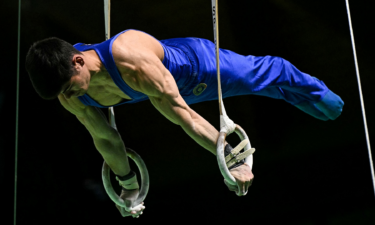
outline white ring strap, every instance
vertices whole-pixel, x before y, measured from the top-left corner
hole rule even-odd
[[[109,177],[110,175],[110,170],[108,165],[104,161],[103,165],[102,174],[103,184],[108,195],[115,203],[121,207],[125,208],[126,211],[130,211],[133,210],[138,211],[145,207],[141,204],[145,198],[148,192],[149,186],[149,177],[147,169],[145,164],[139,155],[131,149],[127,148],[127,155],[136,162],[141,174],[141,184],[142,184],[138,198],[133,202],[133,206],[131,208],[127,208],[124,202],[114,191]],[[110,37],[110,0],[104,0],[105,27],[105,37],[107,41]],[[120,185],[126,189],[135,189],[139,188],[136,176],[126,181],[119,181]],[[111,127],[117,130],[115,119],[114,111],[113,107],[109,107],[108,110],[109,119],[109,123]]]
[[[211,0],[212,8],[213,24],[214,36],[216,60],[216,65],[218,85],[218,94],[220,117],[220,131],[217,143],[216,154],[217,152],[217,159],[219,166],[219,168],[225,180],[231,184],[235,185],[236,183],[235,179],[230,173],[228,169],[224,155],[225,140],[227,135],[231,134],[235,131],[242,141],[234,150],[238,153],[241,149],[245,148],[245,152],[240,156],[243,157],[248,154],[249,154],[246,158],[246,162],[252,169],[253,160],[252,153],[256,150],[254,149],[250,150],[251,146],[247,136],[245,132],[241,127],[237,125],[227,116],[222,97],[221,80],[220,74],[219,39],[218,13],[218,0]],[[247,141],[244,142],[245,138]]]

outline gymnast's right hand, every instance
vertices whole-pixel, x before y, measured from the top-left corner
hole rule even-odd
[[[140,205],[136,206],[133,206],[134,201],[138,198],[139,193],[139,189],[129,190],[122,188],[122,191],[120,197],[121,198],[124,200],[126,207],[121,207],[117,205],[116,206],[117,208],[120,212],[123,217],[132,216],[134,217],[132,218],[137,218],[142,214],[145,207],[143,201]]]
[[[234,177],[236,181],[236,185],[233,185],[228,182],[224,179],[224,183],[226,184],[230,191],[234,191],[235,192],[237,196],[245,196],[248,190],[248,189],[252,184],[254,177],[254,176],[249,165],[245,163],[242,165],[237,167],[230,170],[231,175]]]

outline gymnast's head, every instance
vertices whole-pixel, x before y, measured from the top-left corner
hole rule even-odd
[[[29,75],[35,90],[43,99],[53,99],[62,93],[67,98],[80,96],[86,94],[90,80],[90,73],[86,65],[85,67],[84,55],[70,44],[63,40],[56,38],[48,38],[34,43],[29,50],[26,57],[26,69]]]

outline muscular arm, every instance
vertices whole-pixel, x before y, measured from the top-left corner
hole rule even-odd
[[[159,96],[149,96],[152,103],[164,116],[174,123],[181,126],[184,131],[199,144],[211,152],[216,155],[216,142],[219,134],[217,130],[209,123],[202,117],[189,107],[182,98],[179,94],[177,89],[177,93],[172,92],[161,92]]]
[[[124,81],[133,89],[148,95],[151,102],[159,112],[172,122],[182,127],[187,134],[203,147],[215,154],[216,142],[219,134],[217,130],[203,118],[191,109],[186,103],[180,95],[175,80],[168,70],[164,66],[161,61],[163,54],[163,50],[159,43],[154,39],[141,33],[133,32],[133,34],[126,32],[130,35],[124,38],[125,40],[117,45],[114,43],[113,52],[117,66],[122,73]],[[138,37],[133,39],[132,35]],[[131,43],[131,47],[126,47]]]
[[[133,89],[148,95],[151,102],[162,114],[172,122],[182,127],[187,134],[203,147],[216,155],[216,144],[219,133],[213,126],[189,107],[180,95],[174,78],[161,62],[163,58],[163,50],[161,45],[154,39],[146,34],[135,31],[128,31],[121,37],[115,41],[112,50],[116,65],[120,71],[125,82]],[[240,196],[244,195],[251,184],[251,182],[254,177],[248,164],[244,164],[231,170],[231,174],[236,178],[237,185],[228,185],[229,189],[235,192]]]
[[[111,169],[116,175],[123,176],[129,173],[130,169],[126,153],[124,144],[119,133],[109,125],[104,114],[98,109],[94,107],[90,106],[86,106],[81,103],[80,100],[74,97],[69,99],[65,99],[65,97],[60,94],[58,98],[63,106],[69,111],[76,116],[79,121],[85,126],[91,135],[94,141],[95,146]]]
[[[184,131],[199,144],[216,155],[216,143],[219,133],[212,125],[188,106],[179,93],[177,86],[174,79],[168,70],[160,63],[156,63],[156,65],[148,65],[142,68],[143,76],[152,77],[148,82],[142,83],[142,91],[149,96],[151,102],[155,107],[161,113],[172,122],[181,126]]]

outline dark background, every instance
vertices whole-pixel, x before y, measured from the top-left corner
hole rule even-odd
[[[284,224],[310,225],[315,224],[375,224],[375,206],[368,155],[366,145],[348,23],[344,0],[330,1],[265,0],[259,1],[219,0],[220,41],[221,47],[243,54],[280,56],[288,60],[301,70],[319,78],[345,101],[343,114],[335,121],[319,121],[283,101],[257,96],[232,97],[225,100],[228,115],[246,130],[256,150],[254,168],[255,180],[246,197],[238,197],[225,186],[214,157],[186,135],[182,129],[166,120],[148,101],[116,108],[117,124],[126,146],[135,149],[144,159],[149,170],[151,185],[144,214],[140,219],[122,218],[104,192],[101,183],[102,158],[95,149],[90,135],[76,119],[59,105],[58,100],[48,101],[42,100],[33,89],[24,67],[26,51],[33,42],[52,36],[59,37],[73,44],[78,42],[96,43],[104,40],[104,24],[103,1],[72,1],[22,0],[19,138],[18,224],[113,224],[117,223],[148,224],[154,223],[173,224],[179,223]],[[130,28],[142,30],[159,39],[178,37],[199,37],[213,40],[210,0],[173,1],[169,0],[143,0],[129,1],[112,0],[111,35]],[[17,49],[17,1],[1,1],[2,40],[2,72],[0,86],[0,114],[1,118],[0,151],[0,166],[1,198],[0,224],[10,224],[13,217],[13,194]],[[362,1],[350,1],[370,135],[375,133],[373,77],[374,27],[374,8]],[[219,126],[218,105],[216,101],[192,105],[195,110],[215,126]],[[238,140],[233,134],[229,139],[233,146]]]

